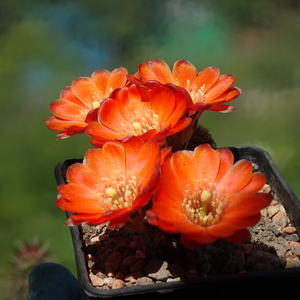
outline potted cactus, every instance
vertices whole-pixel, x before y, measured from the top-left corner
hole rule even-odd
[[[78,276],[86,295],[93,298],[128,296],[138,293],[167,292],[186,293],[213,293],[211,287],[221,286],[223,294],[249,283],[259,285],[263,278],[284,280],[299,274],[297,240],[299,204],[295,196],[288,187],[266,151],[253,147],[232,147],[218,149],[208,131],[198,124],[202,113],[207,110],[230,112],[234,108],[226,104],[241,95],[241,89],[232,86],[236,78],[231,75],[220,75],[219,68],[209,67],[199,72],[187,61],[175,62],[172,72],[164,62],[155,60],[140,64],[136,75],[128,75],[126,69],[120,68],[113,71],[98,70],[89,77],[76,78],[71,86],[62,91],[60,99],[50,104],[54,116],[45,121],[50,129],[60,131],[57,138],[65,138],[80,133],[85,133],[92,138],[91,142],[94,148],[87,151],[83,160],[69,160],[57,165],[56,172],[58,191],[57,206],[68,213],[66,225],[70,226],[77,260]],[[275,216],[285,218],[286,222],[278,226]],[[274,242],[275,236],[281,240],[281,244]],[[287,265],[296,268],[285,269]]]

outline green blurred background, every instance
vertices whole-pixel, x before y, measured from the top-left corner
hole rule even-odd
[[[297,151],[299,146],[300,76],[300,0],[254,0],[250,1],[230,0],[177,0],[109,1],[85,0],[64,1],[13,0],[0,2],[0,85],[1,103],[0,194],[1,228],[0,269],[0,288],[4,287],[10,265],[9,261],[17,240],[25,241],[36,237],[42,242],[48,242],[55,261],[66,266],[76,274],[69,229],[64,226],[65,214],[55,207],[56,191],[53,169],[58,162],[70,158],[81,158],[90,146],[89,139],[84,136],[77,136],[56,142],[55,133],[47,129],[42,120],[51,116],[48,105],[58,98],[61,90],[79,76],[90,76],[93,71],[102,68],[110,71],[121,66],[126,67],[132,75],[137,69],[137,65],[145,60],[163,59],[171,66],[177,60],[188,60],[200,70],[208,66],[220,67],[222,73],[229,73],[237,76],[236,85],[244,90],[241,97],[233,102],[235,112],[227,114],[206,111],[201,118],[201,123],[210,130],[218,146],[255,145],[268,151],[293,191],[300,197],[299,175],[300,159]]]

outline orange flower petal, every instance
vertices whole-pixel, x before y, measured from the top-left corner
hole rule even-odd
[[[62,131],[70,129],[70,130],[74,131],[83,132],[86,125],[87,124],[83,122],[71,121],[59,118],[53,116],[49,118],[44,121],[48,128],[52,130]],[[70,132],[69,135],[73,135],[77,133],[74,132]]]
[[[240,195],[252,194],[256,193],[258,191],[263,187],[266,182],[266,179],[264,175],[260,173],[254,173],[252,177],[250,182],[243,188],[241,192],[237,194],[238,198]]]
[[[197,75],[197,72],[195,67],[190,63],[184,60],[182,60],[174,63],[173,69],[174,83],[175,83],[186,89],[187,89],[189,84],[194,81]]]
[[[188,186],[189,187],[193,190],[196,186],[195,178],[197,178],[197,171],[194,165],[195,164],[195,160],[193,159],[192,152],[188,151],[179,151],[175,153],[174,154],[170,160],[170,166],[169,166],[174,174],[174,176],[178,178],[178,182],[179,186],[177,188],[183,189],[185,190]]]
[[[83,186],[78,185],[72,183],[57,187],[61,196],[55,203],[58,207],[65,211],[77,213],[81,212],[88,213],[101,213],[103,210],[99,204],[99,196],[92,190],[88,189]],[[69,200],[71,199],[76,199],[76,201]]]
[[[244,217],[236,217],[238,218],[229,217],[225,216],[222,220],[222,222],[230,223],[235,225],[237,229],[243,229],[248,227],[253,226],[259,222],[261,218],[261,214],[260,212],[258,213],[250,216]]]
[[[126,170],[125,161],[126,163],[124,148],[120,143],[116,142],[108,142],[110,143],[105,143],[102,149],[92,149],[87,151],[85,158],[86,163],[94,174],[99,178],[113,178],[117,177],[121,174],[126,174]]]
[[[218,237],[224,237],[231,236],[237,229],[237,228],[234,223],[228,222],[222,222],[222,223],[207,227],[207,230],[210,235]]]
[[[108,70],[101,69],[94,72],[91,76],[91,78],[97,87],[100,92],[103,99],[109,97],[112,91],[118,88],[125,86],[125,85],[127,81],[127,71],[126,69],[121,67],[121,68],[116,69],[111,72],[106,71]]]
[[[215,182],[218,183],[219,183],[221,179],[222,179],[232,166],[234,162],[234,156],[232,152],[227,148],[224,148],[216,150],[220,153],[220,163],[218,173],[216,179],[215,177]]]
[[[174,120],[175,118],[177,122],[179,118],[181,118],[185,111],[186,107],[184,101],[183,104],[183,109],[179,105],[178,110],[179,111],[175,110],[175,106],[176,108],[175,96],[171,89],[167,88],[166,87],[157,85],[154,89],[151,90],[151,105],[154,112],[158,115],[160,120],[160,124],[165,127],[167,127],[170,123],[172,124],[174,122],[168,122],[171,115],[174,114]]]
[[[97,222],[101,216],[102,214],[91,213],[89,214],[79,214],[73,215],[66,221],[65,225],[68,226],[72,226],[80,224],[84,222],[87,222],[87,224],[99,224]]]
[[[50,104],[50,108],[53,114],[58,117],[61,118],[65,119],[79,122],[83,121],[85,116],[88,112],[89,110],[82,107],[82,105],[79,105],[69,101],[69,100],[60,99],[55,101]]]
[[[241,218],[253,215],[258,213],[262,209],[268,206],[273,198],[271,194],[259,193],[252,196],[244,197],[242,196],[238,199],[234,201],[229,201],[229,203],[227,207],[224,212],[224,215],[228,218]]]
[[[226,105],[224,105],[220,104],[222,105],[217,105],[213,106],[210,108],[208,109],[212,111],[217,111],[223,113],[228,113],[233,111],[236,109],[232,106]]]
[[[238,97],[242,92],[241,89],[240,89],[236,87],[232,87],[230,88],[229,88],[223,93],[217,97],[216,97],[212,100],[208,102],[211,104],[224,103],[232,101]]]
[[[139,73],[143,81],[156,80],[164,84],[165,83],[171,83],[173,78],[172,74],[169,67],[164,61],[158,60],[152,60],[150,61],[146,61],[142,64],[139,65]]]
[[[81,77],[80,78],[76,78],[71,85],[72,91],[74,94],[86,107],[93,108],[93,102],[103,100],[101,96],[97,87],[90,77]]]
[[[230,88],[233,83],[235,82],[236,78],[236,77],[227,74],[223,74],[222,76],[221,74],[217,82],[209,89],[205,95],[205,102],[209,102],[213,99],[217,98],[218,96],[223,94],[226,90]]]
[[[153,177],[153,173],[155,169],[155,167],[159,165],[160,151],[158,142],[154,140],[145,143],[140,139],[136,137],[132,137],[123,142],[125,153],[126,158],[125,165],[125,170],[130,168],[131,172],[135,173],[139,175],[137,179],[139,185],[144,189],[144,182],[149,182],[150,178]]]
[[[60,99],[63,100],[67,100],[73,103],[78,105],[83,106],[83,103],[76,97],[72,91],[72,90],[71,86],[68,86],[61,91],[60,95]]]
[[[214,150],[209,144],[205,144],[200,147],[198,147],[193,151],[194,158],[193,158],[196,169],[197,174],[197,178],[204,180],[208,182],[214,182],[219,171],[220,165],[220,154],[219,152]]]
[[[165,203],[160,202],[156,202],[155,205],[155,210],[154,208],[155,213],[158,217],[160,219],[166,222],[170,223],[174,223],[176,222],[175,226],[177,229],[177,223],[182,222],[186,222],[186,220],[185,216],[180,209],[173,208],[173,206],[169,206],[164,202]],[[172,201],[170,201],[168,202],[175,206],[177,205],[175,204],[173,204]]]
[[[191,118],[186,118],[182,120],[179,120],[175,125],[171,127],[169,132],[168,132],[167,136],[170,136],[182,131],[183,130],[185,129],[191,124],[192,120]],[[173,146],[174,148],[174,145]]]
[[[178,177],[176,173],[173,170],[170,165],[170,160],[173,154],[170,153],[165,159],[164,164],[163,162],[161,172],[162,176],[160,177],[161,183],[163,187],[162,191],[160,193],[166,192],[165,193],[174,201],[180,201],[181,203],[183,196],[184,198],[184,189],[182,188],[181,181],[181,177]]]
[[[209,89],[217,82],[220,75],[220,71],[218,68],[214,67],[208,67],[198,73],[197,77],[195,79],[192,84],[198,89],[199,89],[202,87],[204,87],[204,92],[205,92]]]
[[[92,72],[91,79],[97,88],[102,99],[106,98],[109,96],[110,92],[108,91],[110,88],[110,86],[108,86],[108,80],[110,76],[111,73],[109,71],[102,69]],[[125,77],[126,79],[126,76]]]
[[[113,130],[118,129],[116,130],[120,131],[120,124],[122,127],[131,126],[128,122],[119,111],[119,105],[117,101],[113,99],[109,98],[102,102],[100,109],[99,107],[99,120],[100,118],[102,124],[107,127]]]
[[[148,210],[146,213],[147,221],[151,224],[157,226],[166,232],[171,233],[176,233],[177,231],[173,224],[171,223],[169,223],[157,218],[155,212],[154,214],[153,210]]]
[[[80,163],[75,163],[68,168],[66,176],[67,178],[67,182],[73,182],[84,186],[90,189],[95,189],[98,185],[99,183],[96,176],[95,175],[87,165]]]
[[[168,207],[172,207],[177,210],[184,215],[181,217],[181,221],[186,221],[186,218],[184,214],[184,210],[181,202],[177,201],[176,202],[176,198],[172,198],[166,193],[164,189],[160,189],[158,193],[155,193],[153,201],[153,206],[159,217],[160,218],[166,221],[168,220],[170,221],[173,217],[172,213],[169,213],[167,208],[165,211],[162,209],[159,211],[162,213],[158,213],[156,210],[157,205],[164,205]],[[158,207],[161,208],[161,206]]]
[[[187,235],[192,236],[192,234],[195,234],[195,236],[200,235],[198,236],[205,235],[205,236],[209,235],[206,229],[207,228],[204,228],[188,221],[184,221],[183,223],[180,219],[180,222],[178,222],[174,223],[174,225],[178,231],[179,232],[185,234],[189,234]]]
[[[182,240],[187,240],[189,239],[200,244],[208,244],[213,242],[217,240],[220,237],[217,237],[210,235],[206,229],[202,229],[198,231],[199,232],[183,234],[182,236]]]
[[[106,91],[106,97],[108,97],[111,92],[115,89],[123,87],[126,84],[127,80],[127,71],[126,69],[121,67],[121,68],[116,69],[110,73],[110,75],[108,78],[107,86]]]
[[[250,181],[252,177],[252,166],[251,162],[244,160],[240,160],[232,166],[232,167],[225,175],[220,181],[216,188],[216,192],[222,193],[226,192],[227,194],[236,193],[243,189]]]

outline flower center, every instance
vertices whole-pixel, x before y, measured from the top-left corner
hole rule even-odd
[[[218,223],[222,212],[227,201],[225,196],[209,189],[200,189],[202,188],[192,191],[188,190],[185,197],[183,202],[183,206],[185,210],[185,213],[190,222],[194,223],[196,225],[204,227],[208,227]]]
[[[129,179],[125,180],[123,176],[114,180],[110,178],[102,178],[104,185],[104,192],[100,193],[100,199],[101,203],[105,205],[108,210],[116,210],[124,208],[130,208],[137,195],[137,179],[134,175]]]
[[[204,84],[198,89],[194,84],[189,90],[189,92],[192,99],[193,103],[204,102],[205,98],[205,84]]]
[[[143,111],[143,115],[141,115],[136,111],[133,112],[134,116],[132,122],[127,127],[122,124],[127,135],[139,136],[145,133],[150,130],[155,129],[160,130],[159,125],[158,119],[158,115],[156,114],[151,110],[147,108]]]

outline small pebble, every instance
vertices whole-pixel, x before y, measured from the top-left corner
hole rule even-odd
[[[156,280],[160,280],[164,281],[171,276],[171,274],[168,268],[168,264],[166,261],[158,260],[151,260],[144,269],[145,273],[151,278]]]
[[[299,236],[296,234],[288,234],[290,235],[286,235],[284,238],[285,241],[296,242],[300,241],[299,240]]]
[[[99,240],[99,236],[97,236],[92,238],[91,238],[90,242],[93,243],[100,241]]]
[[[271,218],[279,212],[279,208],[275,206],[269,206],[268,209],[268,213]]]
[[[169,278],[168,277],[167,282],[176,282],[181,280],[180,277],[176,277],[174,278]]]
[[[286,265],[285,267],[287,268],[300,267],[300,261],[296,259],[289,258],[288,257],[286,261]]]
[[[95,275],[96,274],[90,273],[89,276],[91,281],[94,286],[96,286],[100,287],[104,285],[104,280]]]
[[[114,289],[118,289],[124,287],[125,283],[123,280],[119,279],[115,279],[112,284],[112,287],[110,288]]]
[[[273,218],[273,222],[275,226],[278,230],[280,230],[285,227],[286,227],[288,223],[288,218],[284,215],[286,214],[281,215],[281,212],[277,213]],[[280,216],[279,217],[275,217],[278,215],[280,214]]]
[[[146,276],[139,278],[138,279],[136,282],[136,285],[147,285],[152,284],[154,283],[152,279],[148,277],[144,277]]]
[[[299,242],[291,241],[289,244],[292,246],[296,247],[300,247],[300,243]]]
[[[136,283],[137,279],[138,279],[144,276],[143,272],[134,272],[136,273],[132,273],[127,276],[126,276],[124,280],[126,281],[130,281],[132,283]]]
[[[281,232],[284,234],[284,233],[287,234],[292,234],[296,232],[298,230],[294,227],[290,226],[283,228]]]
[[[114,278],[111,277],[107,277],[103,279],[104,284],[110,287],[111,287],[114,281]]]

